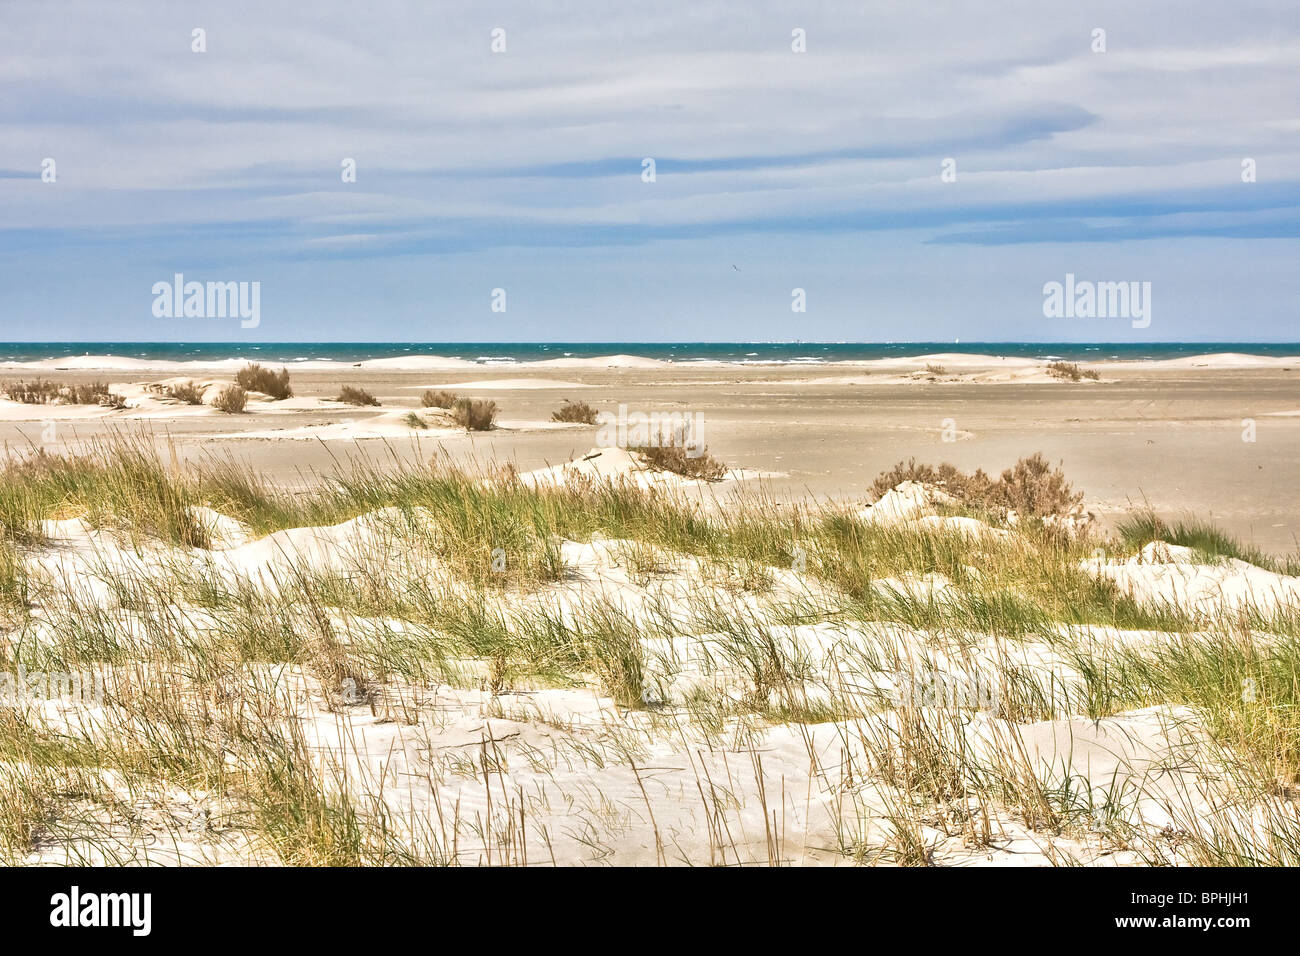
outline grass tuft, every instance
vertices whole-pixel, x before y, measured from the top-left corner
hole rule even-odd
[[[258,363],[248,363],[236,373],[235,383],[247,391],[260,392],[277,401],[292,397],[293,393],[287,369],[283,367],[277,372]]]
[[[380,402],[375,396],[365,389],[358,386],[344,385],[333,401],[360,406],[380,406]]]
[[[552,421],[559,422],[587,424],[596,424],[598,414],[596,409],[587,403],[575,402],[566,399],[561,408],[552,412]]]
[[[213,400],[213,407],[227,413],[241,413],[245,411],[247,400],[247,391],[236,383],[223,388]]]

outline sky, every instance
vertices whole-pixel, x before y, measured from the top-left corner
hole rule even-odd
[[[167,341],[1201,341],[1300,341],[1300,12],[1290,0],[1110,2],[655,2],[388,2],[0,2],[0,340]],[[260,282],[260,323],[251,329],[232,318],[155,316],[153,286],[179,273],[188,281]],[[1150,324],[1139,328],[1125,317],[1044,315],[1044,284],[1076,280],[1150,283]],[[356,182],[344,182],[344,161],[355,160]]]

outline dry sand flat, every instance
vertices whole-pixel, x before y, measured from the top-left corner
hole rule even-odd
[[[1300,467],[1300,360],[1218,354],[1157,362],[1096,362],[1104,382],[1053,382],[1033,360],[939,354],[871,363],[785,366],[628,362],[621,357],[565,360],[562,366],[518,362],[499,374],[467,360],[398,357],[353,365],[309,361],[289,365],[298,397],[287,403],[250,402],[251,415],[233,416],[132,398],[127,411],[0,403],[0,439],[12,445],[47,444],[45,422],[59,425],[52,451],[72,433],[85,438],[138,418],[173,438],[183,459],[209,451],[246,456],[272,480],[295,481],[310,470],[331,471],[339,446],[349,455],[388,455],[394,442],[408,458],[440,451],[465,459],[512,461],[521,472],[547,467],[582,454],[593,445],[593,430],[544,428],[562,398],[575,398],[611,412],[622,402],[637,410],[702,413],[710,452],[735,468],[785,475],[770,481],[774,493],[853,498],[867,479],[906,457],[996,472],[1033,450],[1065,463],[1067,474],[1089,494],[1089,506],[1107,519],[1145,501],[1168,517],[1192,511],[1273,552],[1292,551],[1300,534],[1293,491]],[[41,377],[63,381],[109,380],[116,391],[164,380],[228,380],[241,362],[204,366],[89,356],[0,369],[0,382]],[[440,431],[415,435],[399,422],[426,388],[460,389],[496,401],[510,430],[469,435]],[[345,382],[366,387],[384,402],[382,409],[342,408],[327,402]],[[1255,422],[1255,442],[1242,441],[1245,420]],[[943,366],[942,376],[927,374],[926,365]]]

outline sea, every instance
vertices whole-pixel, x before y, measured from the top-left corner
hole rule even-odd
[[[742,364],[819,364],[917,356],[936,353],[986,354],[1047,360],[1088,361],[1115,360],[1157,360],[1224,352],[1280,357],[1300,354],[1300,343],[1141,343],[923,342],[876,343],[822,342],[686,342],[674,343],[584,342],[580,343],[366,342],[20,342],[0,343],[0,362],[27,362],[87,355],[107,355],[165,361],[210,361],[242,359],[283,364],[306,361],[352,363],[374,359],[427,355],[472,361],[485,366],[508,365],[560,358],[595,358],[623,354],[685,364],[708,361]]]

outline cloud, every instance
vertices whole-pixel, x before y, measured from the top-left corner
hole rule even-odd
[[[367,6],[320,0],[310,12],[245,0],[174,7],[144,2],[25,5],[8,9],[0,47],[0,246],[12,254],[0,281],[27,275],[23,255],[93,256],[97,248],[143,261],[158,257],[215,264],[376,262],[386,257],[500,257],[515,249],[584,250],[555,266],[582,275],[594,248],[629,249],[670,242],[687,264],[690,246],[735,236],[779,236],[797,263],[811,236],[900,238],[921,262],[939,246],[973,257],[977,247],[1294,239],[1300,178],[1299,27],[1284,0],[1249,0],[1228,10],[1213,2],[1099,3],[1067,15],[1024,0],[988,8],[965,3],[862,5],[836,1],[793,12],[786,4],[665,3],[646,10],[591,2],[539,7],[521,0],[455,8],[383,0]],[[49,155],[58,161],[58,184],[40,183],[39,162]],[[506,27],[508,52],[491,53],[489,30]],[[1258,161],[1259,183],[1240,182],[1242,158]],[[208,53],[190,52],[190,31],[207,29]],[[790,31],[807,30],[808,53],[791,52]],[[1091,52],[1091,30],[1107,29],[1107,53]],[[357,183],[339,179],[344,157],[357,160]],[[640,181],[644,157],[656,159],[656,183]],[[940,163],[955,158],[957,182],[940,180]]]

